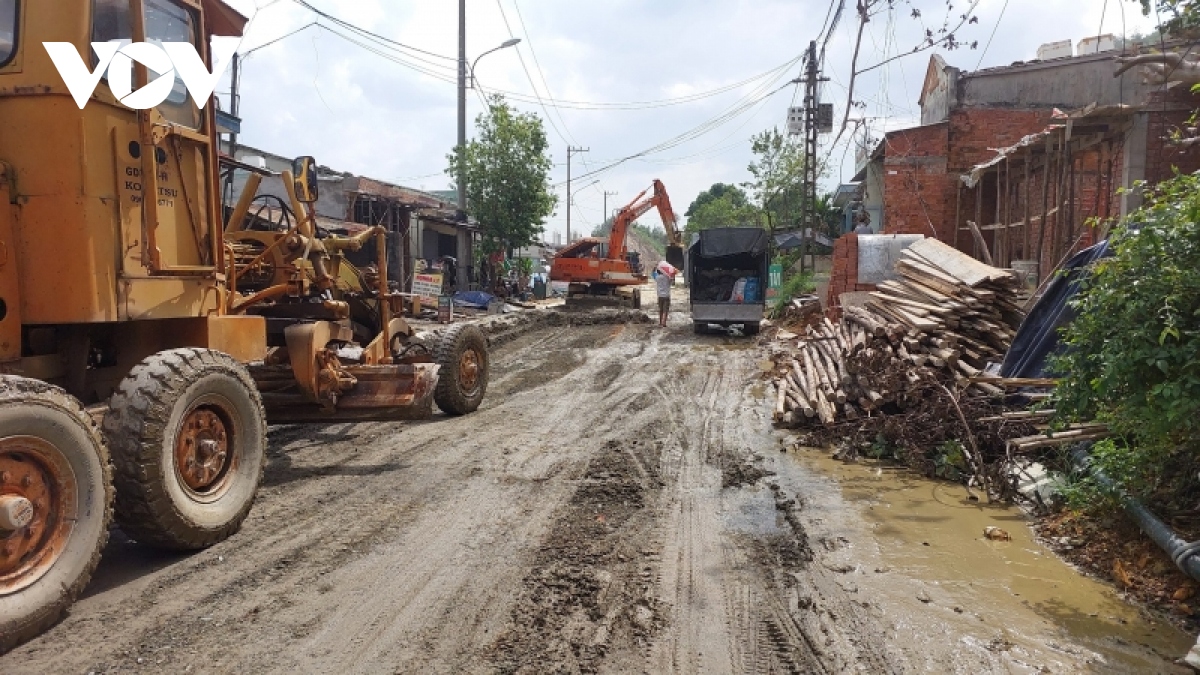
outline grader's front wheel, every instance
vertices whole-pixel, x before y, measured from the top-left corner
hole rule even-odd
[[[474,412],[482,402],[488,385],[489,359],[486,337],[478,327],[470,324],[460,324],[451,327],[441,335],[435,349],[435,361],[440,366],[434,398],[439,408],[448,414],[459,416]]]
[[[35,380],[5,376],[0,378],[0,654],[54,624],[88,582],[107,540],[113,494],[108,457],[99,430],[79,402],[60,389]]]
[[[248,514],[261,481],[265,460],[266,419],[260,395],[246,369],[226,354],[204,349],[180,349],[155,354],[134,368],[113,395],[104,426],[116,471],[117,521],[137,541],[168,549],[193,550],[213,545],[237,531]]]

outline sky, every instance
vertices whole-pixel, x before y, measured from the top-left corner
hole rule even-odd
[[[572,156],[571,234],[589,234],[608,212],[629,202],[657,178],[663,181],[680,215],[699,193],[713,184],[750,181],[750,137],[775,126],[785,130],[788,106],[802,104],[803,88],[789,83],[802,74],[800,56],[825,27],[832,0],[466,0],[468,62],[514,36],[522,43],[484,56],[474,68],[478,87],[467,92],[468,138],[487,94],[504,93],[514,106],[544,119],[554,163],[552,181],[560,202],[545,226],[546,233],[566,233],[568,200],[566,184],[568,147],[588,149]],[[245,57],[241,77],[242,143],[286,156],[309,155],[335,169],[425,190],[450,189],[446,157],[457,139],[458,3],[451,0],[303,0],[311,7],[387,39],[359,36],[327,19],[288,36],[319,18],[297,0],[226,0],[251,19],[239,50]],[[819,154],[827,163],[820,189],[827,192],[854,175],[853,141],[919,123],[918,97],[931,50],[913,53],[928,29],[936,32],[948,19],[953,28],[971,4],[978,19],[954,32],[958,41],[978,48],[937,49],[949,64],[970,71],[1034,58],[1040,44],[1107,33],[1148,33],[1154,23],[1141,15],[1138,4],[1119,0],[896,0],[867,24],[858,57],[858,70],[904,55],[857,77],[852,123],[835,147],[833,135],[822,136]],[[845,12],[826,43],[822,100],[835,106],[835,132],[844,116],[857,26],[855,0],[846,0]],[[228,72],[218,92],[229,91]]]

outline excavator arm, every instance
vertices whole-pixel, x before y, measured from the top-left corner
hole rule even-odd
[[[625,254],[629,227],[641,216],[653,208],[657,208],[668,238],[667,251],[667,262],[676,267],[683,267],[683,253],[682,238],[677,226],[677,219],[670,202],[668,193],[660,180],[655,179],[651,188],[643,191],[628,205],[620,210],[614,220],[609,242],[610,257],[624,258]],[[646,196],[649,191],[651,196]]]

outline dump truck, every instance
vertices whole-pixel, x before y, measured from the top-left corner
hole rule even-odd
[[[274,223],[250,215],[260,178],[252,174],[235,206],[222,204],[214,100],[198,106],[179,76],[150,69],[125,46],[189,45],[211,72],[210,38],[240,35],[247,20],[220,0],[0,0],[0,381],[0,652],[53,625],[86,585],[106,542],[112,519],[139,543],[177,550],[200,550],[236,533],[251,508],[264,471],[267,424],[430,418],[434,403],[451,416],[470,413],[480,405],[488,383],[487,341],[477,326],[457,325],[433,339],[422,339],[398,314],[400,295],[388,285],[384,230],[373,227],[353,237],[334,237],[316,227],[317,164],[305,156],[283,175],[287,216]],[[49,53],[66,45],[93,72],[96,88],[78,104]],[[129,88],[138,94],[158,86],[164,101],[142,110],[126,107]],[[377,264],[359,269],[345,257],[373,240],[379,253]]]
[[[685,274],[690,290],[690,307],[695,333],[703,334],[713,330],[735,331],[748,335],[756,334],[766,313],[765,291],[769,275],[769,234],[761,228],[716,228],[696,233],[687,252]]]

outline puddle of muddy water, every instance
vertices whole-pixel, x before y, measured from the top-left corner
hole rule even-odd
[[[777,510],[773,494],[768,489],[761,487],[753,488],[736,488],[723,490],[721,496],[723,517],[726,525],[730,530],[750,535],[762,536],[783,533],[786,527],[783,516]]]
[[[836,478],[844,499],[859,508],[875,534],[890,573],[924,581],[935,594],[936,602],[952,602],[991,627],[1004,629],[1015,643],[1033,640],[1032,648],[1061,649],[1054,641],[1061,638],[1091,650],[1104,659],[1103,672],[1164,672],[1172,660],[1186,653],[1195,640],[1163,621],[1141,614],[1110,587],[1077,572],[1036,541],[1021,509],[969,502],[962,486],[930,481],[903,471],[870,464],[843,464],[814,449],[791,453],[803,468]],[[1011,535],[1011,541],[991,541],[983,535],[988,526],[1000,527]]]

